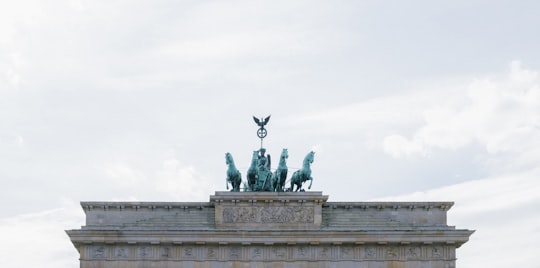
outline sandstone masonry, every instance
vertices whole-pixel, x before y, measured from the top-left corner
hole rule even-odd
[[[66,231],[80,254],[80,268],[171,268],[280,267],[349,267],[372,268],[454,268],[456,261],[455,250],[466,242],[473,231],[447,226],[446,211],[451,208],[453,202],[327,202],[328,197],[319,192],[217,192],[210,197],[210,202],[81,202],[86,215],[86,225],[80,229]]]

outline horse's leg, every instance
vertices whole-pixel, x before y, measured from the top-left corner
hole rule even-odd
[[[238,174],[237,183],[237,190],[239,193],[241,185],[242,181],[240,172],[236,173]]]
[[[281,181],[280,179],[280,187],[281,191],[284,191],[285,185],[287,174],[286,170],[284,173],[283,171],[280,177]]]

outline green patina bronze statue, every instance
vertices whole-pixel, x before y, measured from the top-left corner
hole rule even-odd
[[[311,171],[310,164],[313,163],[314,159],[314,154],[315,154],[312,150],[311,152],[307,154],[303,161],[303,168],[294,172],[291,178],[291,184],[290,191],[304,191],[304,189],[302,189],[302,186],[305,181],[310,180],[310,184],[307,189],[310,189],[312,185],[313,179],[311,176]],[[297,186],[296,190],[294,190],[294,189],[295,184]]]
[[[233,193],[234,192],[239,192],[242,179],[241,178],[241,174],[234,164],[234,161],[232,156],[228,151],[225,155],[226,163],[228,165],[226,181],[226,185],[227,191],[229,188],[229,183],[231,184]]]
[[[287,177],[288,169],[287,164],[286,166],[286,161],[288,157],[288,151],[285,147],[282,151],[277,169],[275,171],[272,176],[273,190],[277,192],[281,192],[284,191],[285,182]]]
[[[272,177],[271,168],[271,160],[270,155],[265,154],[266,151],[263,147],[259,150],[253,152],[251,164],[247,172],[248,190],[251,191],[273,191]]]
[[[257,187],[258,167],[258,151],[253,151],[253,153],[251,163],[249,168],[247,172],[247,181],[248,189],[246,190],[252,191],[256,191]]]
[[[291,188],[285,188],[287,179],[288,169],[286,162],[288,158],[288,151],[285,147],[282,151],[277,169],[272,174],[271,167],[271,156],[266,154],[266,150],[263,146],[263,140],[267,134],[267,130],[263,127],[269,122],[270,116],[259,119],[256,117],[252,117],[259,127],[257,135],[261,140],[261,149],[253,151],[251,163],[247,171],[247,184],[244,182],[244,191],[273,191],[277,192],[290,191],[306,191],[301,187],[305,181],[310,180],[310,184],[307,189],[310,189],[313,181],[310,165],[314,159],[314,152],[312,151],[304,158],[302,169],[295,171],[292,176],[290,182]],[[232,191],[238,192],[242,183],[241,174],[235,166],[231,153],[226,153],[226,164],[228,165],[226,183],[227,190],[229,187],[229,182],[232,186]]]
[[[262,191],[271,191],[272,189],[272,183],[271,179],[272,175],[271,170],[271,160],[270,155],[266,155],[266,149],[264,148],[260,148],[258,156],[258,180],[259,190]]]
[[[259,128],[257,131],[257,135],[261,140],[261,148],[263,148],[263,140],[267,135],[267,130],[263,127],[268,123],[270,119],[270,115],[265,118],[258,119],[257,117],[253,116],[253,118],[255,122],[259,127]]]

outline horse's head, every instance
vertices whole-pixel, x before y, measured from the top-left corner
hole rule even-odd
[[[314,151],[310,151],[305,158],[304,162],[305,161],[309,163],[309,164],[313,163],[314,159],[314,155],[315,153]]]
[[[288,159],[288,150],[287,148],[283,148],[281,155],[281,159]]]
[[[228,152],[225,154],[226,164],[228,165],[232,163],[233,163],[232,155]]]

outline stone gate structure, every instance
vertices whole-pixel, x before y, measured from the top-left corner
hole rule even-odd
[[[320,192],[217,192],[206,202],[81,202],[86,215],[86,225],[79,229],[66,231],[75,247],[80,252],[80,268],[164,268],[305,267],[418,268],[454,268],[456,263],[456,249],[466,242],[473,231],[448,226],[446,216],[453,202],[327,202],[328,197]]]

